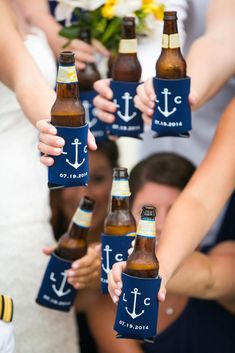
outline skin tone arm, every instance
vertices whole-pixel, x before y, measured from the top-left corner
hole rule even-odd
[[[59,32],[62,26],[57,22],[51,14],[49,10],[48,1],[46,0],[39,0],[30,2],[27,0],[17,0],[17,1],[21,7],[26,18],[31,24],[40,28],[44,31],[47,37],[49,43],[56,57],[58,57],[64,45],[68,44],[68,39],[65,38],[59,35]],[[90,63],[95,61],[94,56],[95,49],[97,50],[105,56],[109,56],[109,52],[106,48],[101,45],[94,47],[78,39],[73,39],[70,43],[66,48],[68,50],[73,50],[76,54],[76,64],[79,70],[85,68],[85,63]]]
[[[167,283],[167,292],[196,298],[216,300],[228,310],[235,313],[235,275],[235,241],[225,241],[216,246],[206,255],[199,252],[195,252],[187,258],[179,269]],[[109,293],[116,304],[121,293],[121,272],[125,270],[126,262],[121,262],[114,265],[109,276]]]
[[[5,33],[0,38],[0,49],[2,54],[0,64],[0,80],[9,88],[15,92],[18,100],[24,112],[34,126],[40,118],[50,116],[50,110],[55,98],[55,94],[46,81],[39,70],[26,49],[14,22],[13,14],[11,12],[5,1],[0,1],[0,14],[1,18],[0,25],[1,33]]]
[[[215,220],[227,200],[235,188],[235,155],[233,152],[235,148],[235,126],[234,121],[235,99],[233,99],[225,111],[219,123],[211,146],[205,158],[194,174],[190,181],[178,198],[168,214],[157,250],[157,255],[161,265],[160,269],[162,277],[167,281],[173,274],[184,259],[195,249]]]

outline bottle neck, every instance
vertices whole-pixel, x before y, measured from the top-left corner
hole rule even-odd
[[[162,39],[162,48],[165,49],[180,49],[179,37],[177,25],[177,21],[175,20],[166,20],[165,19],[164,24]]]
[[[121,39],[119,45],[119,53],[122,54],[136,54],[137,52],[137,41],[135,31],[135,26],[134,24],[132,25],[128,25],[124,26],[122,30],[122,34]]]
[[[112,196],[111,203],[111,210],[112,212],[117,211],[130,211],[130,202],[129,197],[120,197]]]
[[[57,79],[57,85],[56,87],[57,97],[62,99],[65,98],[71,98],[78,99],[79,95],[78,79],[77,76],[76,69],[75,65],[66,66],[62,65],[59,65]]]
[[[134,251],[143,251],[155,257],[155,253],[156,237],[150,237],[142,236],[137,233],[136,236],[135,242]]]

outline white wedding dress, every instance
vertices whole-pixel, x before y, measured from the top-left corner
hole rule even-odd
[[[0,82],[0,221],[0,292],[13,298],[15,307],[14,309],[15,353],[74,353],[78,352],[76,329],[73,312],[69,313],[61,313],[36,305],[35,300],[48,259],[42,252],[42,248],[53,243],[52,231],[49,222],[50,213],[47,183],[47,169],[40,164],[37,148],[38,132],[23,114],[13,92]],[[25,45],[35,60],[43,74],[53,87],[55,83],[56,69],[54,58],[43,33],[35,28],[32,33],[25,38]],[[25,75],[27,75],[27,67],[25,67]]]

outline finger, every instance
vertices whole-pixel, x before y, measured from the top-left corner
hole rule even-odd
[[[144,114],[142,114],[142,118],[145,124],[147,125],[151,125],[152,121],[152,120],[148,115]]]
[[[99,278],[100,276],[100,272],[98,271],[94,271],[92,274],[81,277],[68,277],[67,279],[68,283],[72,284],[76,289],[81,288],[89,287],[90,283],[95,279]]]
[[[89,54],[93,54],[95,50],[94,49],[92,45],[90,45],[83,41],[79,39],[75,39],[71,42],[70,46],[75,52],[78,51],[84,52]]]
[[[44,155],[40,157],[40,160],[42,164],[48,167],[52,166],[54,163],[54,159],[51,157]]]
[[[143,103],[140,99],[138,95],[137,94],[134,98],[134,102],[135,106],[136,107],[143,113],[151,117],[153,115],[154,111],[154,109],[149,107],[148,105],[143,104]],[[152,104],[154,105],[153,101]]]
[[[151,79],[149,79],[144,82],[144,87],[146,94],[152,102],[155,102],[156,98],[156,94],[154,90],[153,84],[153,80]]]
[[[162,280],[161,285],[161,286],[158,293],[158,299],[160,302],[164,302],[165,301],[166,293],[166,289],[164,284]]]
[[[77,260],[73,262],[71,266],[73,270],[75,270],[81,268],[85,268],[89,266],[92,266],[96,261],[96,260],[100,259],[99,256],[96,251],[92,247],[88,247],[88,249],[87,254],[80,259]]]
[[[133,253],[133,248],[129,248],[128,251],[128,255],[131,255],[132,251]]]
[[[95,138],[89,129],[88,131],[88,148],[93,151],[95,151],[97,149],[97,145],[95,139]]]
[[[49,155],[56,156],[61,155],[62,151],[62,149],[58,147],[55,147],[49,146],[41,142],[40,143],[39,141],[38,146],[39,151],[47,155]]]
[[[45,255],[51,255],[55,249],[55,247],[53,246],[47,246],[49,247],[44,247],[42,250]]]
[[[150,99],[149,95],[148,97],[146,90],[145,92],[145,84],[142,84],[138,86],[136,91],[137,93],[137,95],[140,101],[143,105],[148,106],[149,103],[153,103]]]
[[[95,61],[95,60],[94,56],[90,54],[85,52],[80,51],[75,54],[75,60],[78,61],[88,63],[94,63]]]
[[[56,136],[58,135],[53,135],[44,133],[40,133],[39,138],[40,142],[41,142],[52,147],[63,147],[65,143],[65,140],[61,137]]]
[[[121,289],[122,288],[121,273],[125,271],[126,266],[126,262],[124,261],[116,263],[115,263],[112,268],[112,273],[113,279],[115,283],[117,288]]]
[[[109,124],[113,123],[115,121],[115,117],[114,115],[98,109],[96,111],[96,116],[102,121]]]
[[[85,69],[86,65],[86,64],[78,60],[76,60],[76,67],[78,70],[82,70]]]
[[[115,290],[119,289],[118,288],[116,283],[113,278],[113,276],[112,269],[108,274],[108,290],[111,298],[115,304],[118,302],[119,298],[115,293]]]
[[[115,104],[111,101],[104,98],[100,95],[97,95],[93,100],[93,105],[94,103],[95,107],[99,109],[109,113],[113,113],[116,112],[117,108]]]
[[[100,95],[109,100],[111,100],[113,97],[113,93],[110,87],[110,79],[101,79],[103,80],[99,80],[94,83],[94,88]]]
[[[197,95],[196,92],[191,90],[190,94],[189,95],[189,102],[193,109],[198,103],[198,99],[199,100]]]
[[[99,41],[95,39],[92,39],[92,44],[97,51],[103,55],[109,57],[111,54],[109,50]]]
[[[39,131],[43,133],[55,135],[57,134],[57,129],[51,124],[50,124],[49,120],[39,120],[38,122],[37,120],[36,126]]]

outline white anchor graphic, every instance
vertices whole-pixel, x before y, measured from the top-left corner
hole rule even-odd
[[[164,110],[161,109],[161,107],[157,106],[157,109],[166,117],[167,117],[173,114],[177,109],[175,106],[171,111],[168,111],[168,95],[169,95],[173,94],[167,89],[169,88],[164,88],[162,92],[160,93],[164,95]],[[177,104],[181,104],[181,96],[177,96],[174,98],[174,102]],[[159,103],[159,100],[156,100],[157,103]]]
[[[84,107],[85,111],[85,113],[86,117],[89,122],[89,127],[92,128],[93,128],[96,123],[97,123],[98,119],[93,117],[93,119],[91,119],[89,110],[92,105],[93,104],[90,104],[88,100],[84,100],[82,103]],[[92,114],[95,115],[96,109],[97,108],[93,108],[92,110]]]
[[[58,297],[61,297],[66,295],[70,293],[71,291],[71,289],[67,289],[66,291],[63,291],[66,284],[67,275],[66,277],[67,270],[66,272],[66,270],[63,272],[61,272],[62,277],[62,281],[60,285],[59,289],[57,289],[55,284],[52,284],[52,288],[55,293],[56,293]],[[58,282],[57,281],[54,275],[54,272],[52,272],[50,276],[50,280],[54,282]]]
[[[79,162],[78,164],[78,145],[80,145],[83,143],[79,142],[79,138],[78,140],[77,138],[73,140],[75,141],[71,143],[71,145],[75,145],[75,162],[73,163],[70,162],[69,159],[66,159],[66,161],[68,164],[76,169],[77,169],[85,162],[85,158],[84,157],[80,164]],[[84,152],[87,153],[87,146],[84,147]],[[62,154],[67,154],[67,152],[64,152],[62,148]]]
[[[106,254],[106,268],[102,263],[102,267],[104,271],[108,274],[111,269],[110,266],[109,252],[112,252],[112,250],[108,244],[107,244],[104,249],[104,251]]]
[[[119,111],[117,111],[118,116],[123,120],[126,122],[128,122],[133,119],[136,115],[138,113],[134,112],[133,111],[132,115],[129,115],[129,101],[134,98],[129,94],[131,93],[127,92],[126,91],[122,97],[122,98],[125,102],[125,108],[124,115]],[[121,105],[117,104],[117,100],[115,99],[114,98],[114,103],[115,103],[117,108],[121,107],[119,106]]]
[[[130,293],[133,293],[134,295],[133,310],[132,312],[129,312],[128,308],[126,306],[125,308],[128,314],[134,319],[140,316],[144,313],[144,310],[142,310],[138,315],[136,312],[136,307],[137,295],[141,295],[141,293],[137,291],[139,290],[137,288],[133,288],[135,289]]]

